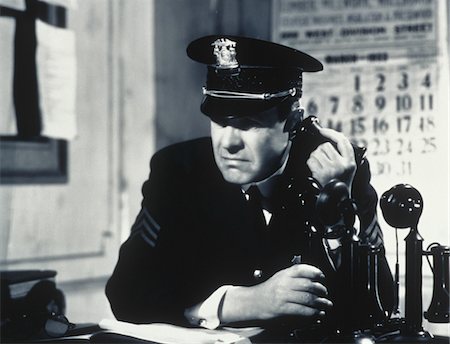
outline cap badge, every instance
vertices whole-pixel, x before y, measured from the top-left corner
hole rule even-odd
[[[215,41],[211,44],[214,48],[213,53],[216,57],[216,67],[222,69],[228,69],[235,68],[239,67],[238,61],[236,59],[236,42],[230,40],[225,38],[220,38]]]

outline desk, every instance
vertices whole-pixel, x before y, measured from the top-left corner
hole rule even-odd
[[[98,343],[102,344],[117,343],[128,343],[143,344],[156,343],[149,341],[143,340],[120,334],[102,330],[96,325],[79,325],[68,334],[68,336],[62,338],[44,339],[31,342],[36,343],[50,343],[54,344],[59,343]],[[251,342],[257,344],[271,343],[275,344],[288,343],[358,343],[363,344],[363,342],[358,342],[346,340],[342,338],[326,338],[318,333],[312,332],[302,338],[300,333],[295,334],[291,333],[271,331],[266,331],[251,338]],[[411,344],[418,343],[441,344],[450,344],[450,338],[445,336],[435,336],[430,340],[425,341],[415,340],[399,341],[398,337],[385,337],[381,340],[375,342],[377,343],[387,344],[390,343],[406,343]],[[185,343],[190,343],[187,337]]]

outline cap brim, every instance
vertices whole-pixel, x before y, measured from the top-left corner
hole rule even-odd
[[[220,98],[209,96],[205,96],[201,105],[201,112],[210,117],[222,117],[226,118],[235,117],[241,117],[253,115],[263,112],[280,104],[286,97],[269,100],[260,100],[238,99]]]
[[[187,46],[187,55],[195,61],[208,65],[216,65],[216,58],[212,51],[212,46],[216,40],[224,38],[230,39],[237,44],[237,60],[241,66],[268,67],[297,68],[304,72],[315,72],[323,70],[323,64],[315,58],[301,51],[282,45],[273,42],[261,40],[249,37],[235,36],[212,35],[203,37],[193,41]]]

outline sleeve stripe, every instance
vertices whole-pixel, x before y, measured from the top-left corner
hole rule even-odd
[[[367,237],[371,238],[377,236],[381,236],[382,238],[382,235],[379,227],[375,227],[371,232],[366,235]]]
[[[131,229],[131,236],[138,234],[141,236],[144,241],[152,247],[155,247],[158,236],[160,229],[160,227],[150,214],[147,209],[143,207],[136,218],[135,222]]]
[[[383,242],[383,234],[377,220],[377,216],[374,216],[371,222],[368,227],[363,231],[365,240],[364,241],[368,243],[377,247],[381,245]]]
[[[145,227],[147,233],[151,235],[155,240],[158,238],[157,234],[153,231],[149,224],[144,220],[142,222],[142,226]]]
[[[365,232],[368,233],[371,233],[375,230],[373,229],[379,228],[377,220],[377,218],[375,215],[372,219],[371,223],[369,225],[366,229]],[[369,235],[371,234],[367,234]]]
[[[150,245],[150,246],[154,247],[156,246],[155,242],[147,237],[144,232],[139,233],[141,234],[142,239]]]
[[[373,233],[375,234],[371,235],[368,239],[370,243],[375,244],[375,246],[379,245],[383,240],[381,236],[380,237],[379,233]]]
[[[158,232],[160,231],[160,227],[158,223],[155,221],[146,208],[142,208],[144,209],[142,211],[146,219],[152,224],[152,228],[156,230]]]
[[[370,236],[370,237],[374,235],[374,233],[376,233],[382,237],[383,237],[383,235],[381,229],[377,220],[376,216],[374,216],[371,223],[370,224],[365,231],[366,232],[368,237]]]

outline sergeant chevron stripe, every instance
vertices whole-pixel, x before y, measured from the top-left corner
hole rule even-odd
[[[158,236],[160,229],[159,225],[153,218],[150,214],[147,208],[143,207],[139,213],[133,226],[132,225],[131,235],[140,234],[144,241],[146,241],[150,246],[155,247]]]
[[[364,233],[365,241],[370,244],[376,247],[380,246],[383,242],[383,235],[380,227],[377,220],[376,216],[375,215],[369,226],[365,229]]]

